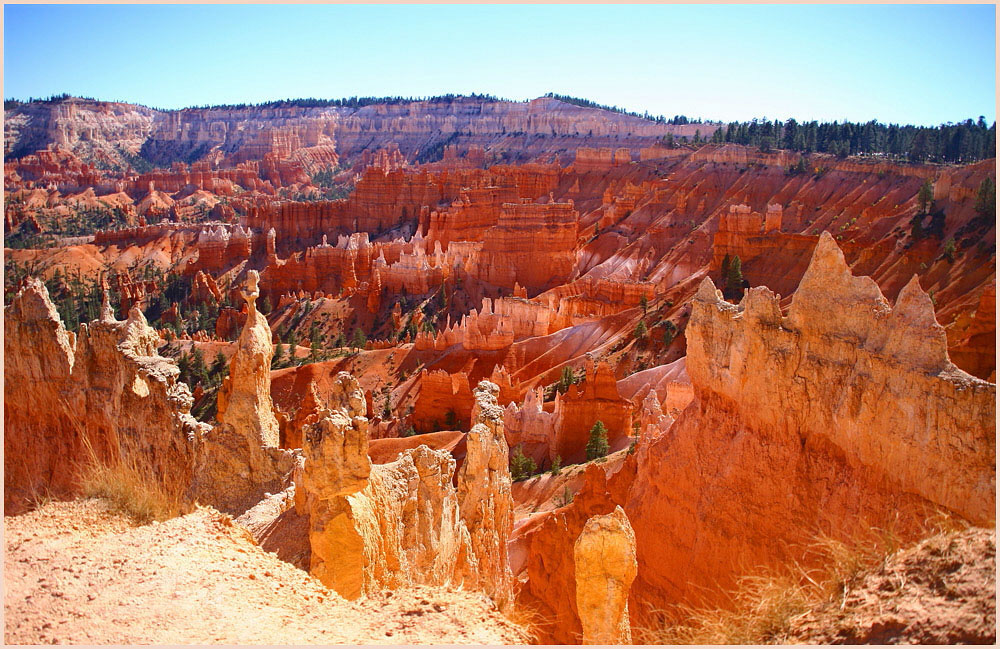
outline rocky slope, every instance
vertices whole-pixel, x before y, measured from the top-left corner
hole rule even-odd
[[[883,565],[860,576],[848,596],[811,610],[794,621],[785,642],[795,644],[852,644],[871,643],[894,644],[993,644],[996,640],[996,585],[995,530],[973,528],[957,532],[940,533],[891,556]]]

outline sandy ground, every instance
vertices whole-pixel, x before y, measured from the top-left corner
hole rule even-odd
[[[68,502],[52,502],[24,515],[5,517],[4,600],[6,644],[92,643],[107,644],[283,644],[330,643],[363,644],[455,643],[516,644],[526,641],[519,628],[500,615],[486,597],[458,590],[413,588],[347,602],[305,573],[256,546],[246,531],[213,509],[203,508],[181,518],[135,527],[129,520],[111,512],[101,499]]]

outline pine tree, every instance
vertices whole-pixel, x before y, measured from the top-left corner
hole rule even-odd
[[[217,353],[217,354],[210,369],[210,373],[213,378],[213,382],[221,382],[221,378],[227,367],[227,359],[221,351]]]
[[[562,370],[558,381],[555,388],[561,393],[564,394],[568,391],[569,386],[577,382],[573,370],[566,365]]]
[[[924,215],[928,213],[933,202],[933,186],[929,178],[927,179],[919,189],[917,197],[919,210],[919,214]]]
[[[986,177],[981,184],[978,191],[975,207],[977,213],[984,217],[989,216],[995,216],[996,211],[995,202],[995,184],[990,177]]]
[[[285,346],[279,341],[276,346],[271,365],[272,369],[279,369],[284,367],[285,355]]]
[[[634,337],[640,339],[644,339],[648,333],[648,329],[644,320],[640,320],[636,326],[634,333]]]
[[[730,254],[726,253],[723,259],[721,267],[721,282],[724,287],[728,275],[731,262]]]
[[[361,330],[360,327],[355,329],[352,339],[352,347],[356,349],[363,349],[367,343],[367,339],[365,335]]]
[[[598,420],[591,429],[589,439],[586,448],[587,461],[606,456],[609,450],[609,446],[607,436],[607,430],[602,421]]]
[[[203,352],[199,348],[195,347],[193,353],[191,363],[191,371],[193,380],[197,383],[201,383],[207,386],[209,382],[209,372],[205,361]]]
[[[509,465],[512,481],[518,481],[533,476],[537,469],[537,466],[533,459],[524,455],[521,444],[515,450],[510,459]]]
[[[642,309],[643,315],[644,318],[646,316],[648,308],[648,301],[647,296],[643,295],[640,298],[639,305]]]
[[[664,333],[663,338],[664,344],[668,346],[672,343],[676,336],[677,332],[677,327],[672,321],[668,320],[663,322]]]
[[[736,255],[731,260],[726,277],[724,294],[729,300],[738,299],[742,296],[743,280],[740,256]]]
[[[954,258],[956,250],[956,245],[954,239],[950,237],[945,243],[943,247],[943,256],[950,262],[954,262]]]

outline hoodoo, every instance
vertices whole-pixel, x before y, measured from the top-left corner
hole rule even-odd
[[[277,447],[279,442],[278,423],[273,413],[270,389],[270,370],[273,352],[272,335],[266,319],[258,312],[255,303],[260,294],[258,286],[259,274],[254,269],[247,274],[246,288],[240,290],[240,295],[245,301],[247,309],[247,318],[237,342],[236,350],[229,362],[229,374],[223,382],[218,394],[218,419],[222,423],[231,425],[240,433],[264,446]]]

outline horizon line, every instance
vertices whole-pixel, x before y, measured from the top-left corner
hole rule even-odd
[[[26,100],[13,97],[4,97],[4,113],[8,112],[6,106],[9,101],[21,104],[50,103],[72,100],[90,101],[98,103],[117,103],[140,107],[159,112],[180,112],[188,110],[201,110],[235,108],[256,108],[287,102],[310,101],[331,102],[357,100],[373,100],[368,105],[386,103],[379,100],[393,100],[410,103],[429,102],[451,98],[522,104],[544,99],[551,99],[580,108],[621,114],[650,122],[657,122],[662,119],[666,124],[671,119],[682,117],[695,124],[717,124],[726,125],[734,123],[771,122],[779,121],[784,123],[792,119],[801,124],[816,123],[864,123],[873,122],[890,126],[910,126],[918,128],[937,128],[944,126],[960,124],[968,120],[977,121],[975,117],[969,116],[959,120],[942,122],[935,124],[920,124],[896,122],[882,122],[878,117],[863,121],[846,118],[835,120],[806,119],[790,117],[772,119],[764,116],[743,120],[719,120],[678,114],[671,117],[664,115],[653,115],[647,111],[643,114],[623,107],[602,105],[589,99],[551,92],[537,97],[520,100],[497,96],[486,93],[474,93],[468,94],[448,93],[440,95],[409,97],[388,95],[380,96],[367,96],[355,95],[336,98],[305,97],[274,99],[251,103],[211,104],[190,105],[177,108],[164,108],[127,100],[111,100],[64,93],[42,97],[30,97]],[[566,97],[595,104],[589,107],[564,101],[561,97]],[[326,108],[339,106],[316,106],[307,108]],[[985,113],[976,116],[985,120]],[[991,127],[996,125],[995,118]]]

